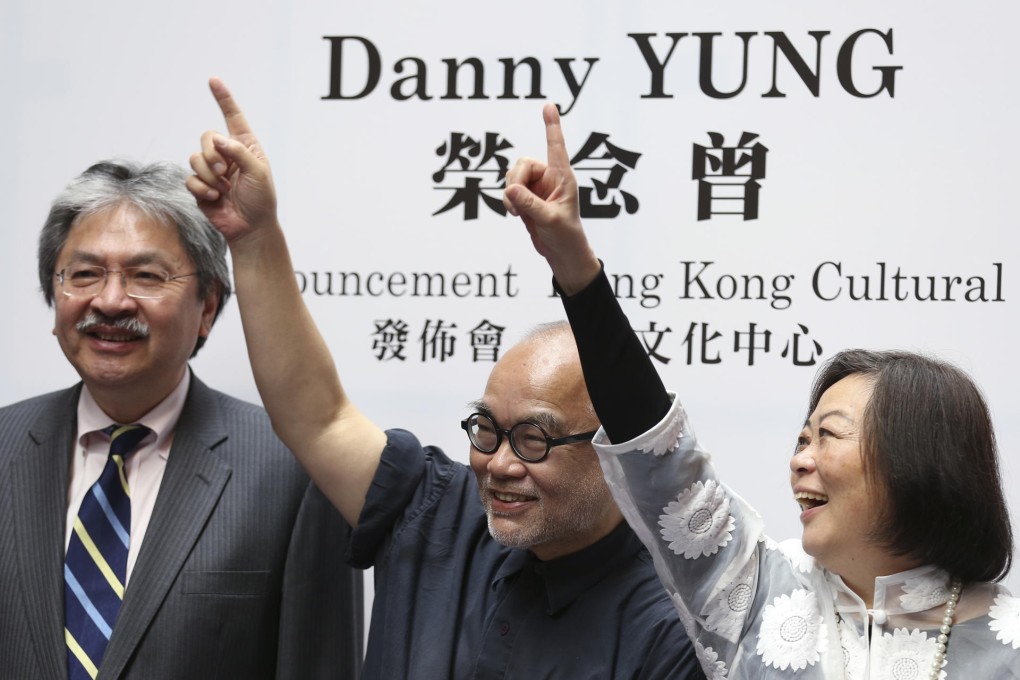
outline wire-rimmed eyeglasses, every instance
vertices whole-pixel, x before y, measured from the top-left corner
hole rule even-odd
[[[197,275],[197,272],[187,274],[173,275],[161,268],[150,266],[124,267],[120,270],[110,270],[102,266],[83,263],[73,263],[55,274],[59,281],[63,294],[69,297],[92,297],[98,295],[104,288],[110,274],[119,274],[122,279],[122,286],[126,295],[133,298],[144,299],[159,299],[165,297],[168,291],[167,284],[173,281]]]
[[[527,422],[520,422],[508,429],[498,427],[490,416],[480,413],[474,413],[461,422],[461,426],[467,433],[471,445],[481,453],[492,454],[500,447],[504,435],[508,437],[513,452],[521,459],[527,462],[539,462],[546,458],[552,447],[591,440],[598,430],[553,439],[538,424]]]

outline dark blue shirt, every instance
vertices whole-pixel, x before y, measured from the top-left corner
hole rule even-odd
[[[350,545],[352,565],[374,568],[375,594],[363,680],[538,679],[585,680],[674,678],[683,680],[705,678],[671,601],[655,575],[649,556],[626,522],[593,545],[573,554],[547,562],[538,561],[529,551],[504,547],[491,538],[473,472],[433,447],[422,447],[413,434],[392,429]]]

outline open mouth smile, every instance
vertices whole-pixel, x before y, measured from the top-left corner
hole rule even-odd
[[[803,511],[807,511],[827,504],[828,500],[827,495],[801,491],[794,494],[794,498],[797,503],[799,508]]]
[[[534,499],[531,497],[513,493],[497,491],[493,490],[491,493],[494,498],[499,501],[509,503],[525,502]]]
[[[121,334],[105,333],[96,331],[88,334],[102,341],[111,342],[118,342],[116,343],[136,341],[141,337],[133,334]]]

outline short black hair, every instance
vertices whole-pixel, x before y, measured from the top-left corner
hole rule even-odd
[[[871,536],[894,554],[913,557],[925,564],[933,564],[968,582],[1001,580],[1010,570],[1013,550],[1012,530],[1002,488],[994,431],[986,401],[974,381],[961,369],[943,360],[907,351],[874,351],[855,349],[839,352],[821,368],[814,381],[808,413],[812,413],[826,390],[847,376],[860,375],[872,380],[873,392],[864,410],[862,429],[862,454],[869,485],[877,491],[885,506]]]

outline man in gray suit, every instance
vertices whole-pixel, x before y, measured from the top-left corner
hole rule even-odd
[[[84,678],[148,680],[295,678],[355,678],[361,665],[361,574],[343,564],[348,527],[273,433],[264,410],[211,389],[193,375],[187,363],[205,341],[231,290],[223,241],[184,188],[185,171],[174,165],[102,162],[80,174],[55,200],[39,240],[39,275],[46,301],[55,309],[54,336],[83,381],[76,386],[0,408],[0,677],[21,680]],[[133,452],[117,459],[130,508],[125,526],[126,572],[117,577],[84,527],[88,497],[105,498],[97,489],[113,436],[103,428],[136,424],[151,429]],[[105,579],[121,588],[114,614],[104,613],[76,576],[68,543],[81,540]],[[84,640],[89,634],[106,636],[92,652]],[[80,634],[78,625],[96,628]]]

